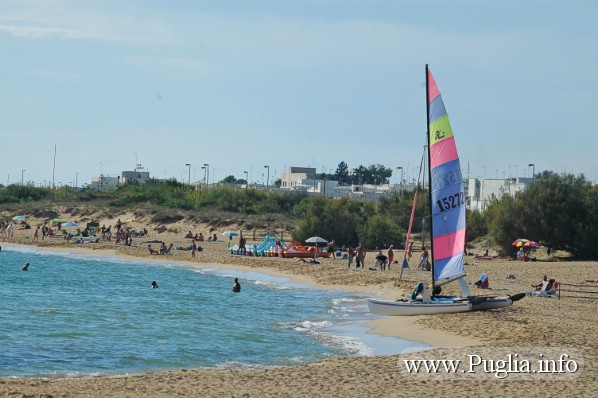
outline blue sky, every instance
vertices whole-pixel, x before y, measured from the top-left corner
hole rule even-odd
[[[429,64],[443,96],[455,135],[465,177],[531,176],[532,169],[583,174],[590,180],[598,180],[598,141],[590,132],[598,99],[598,1],[430,1],[336,0],[56,1],[0,0],[0,47],[2,51],[0,99],[0,183],[52,181],[53,153],[57,146],[55,183],[82,185],[101,173],[116,176],[140,163],[155,177],[187,180],[190,162],[191,181],[203,179],[202,164],[210,164],[210,179],[217,181],[228,175],[263,182],[268,164],[273,179],[290,166],[314,166],[320,171],[333,172],[342,160],[351,168],[380,164],[393,169],[404,167],[405,177],[414,178],[426,137],[424,66]]]

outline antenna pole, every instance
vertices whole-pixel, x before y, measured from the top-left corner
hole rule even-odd
[[[56,151],[57,153],[56,144],[55,147],[53,162],[53,169],[52,188],[52,194],[51,199],[52,203],[54,201],[55,185],[55,174],[56,156]]]

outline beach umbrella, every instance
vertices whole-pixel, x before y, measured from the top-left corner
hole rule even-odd
[[[63,222],[62,227],[77,227],[78,225],[76,223],[69,221],[64,223]]]
[[[238,234],[240,233],[233,231],[226,231],[220,235],[226,236],[229,238],[228,242],[228,246],[230,249],[230,242],[232,239],[232,237],[240,235]]]
[[[327,243],[329,242],[325,239],[318,236],[307,238],[305,242],[310,243],[316,243],[316,245],[319,243]]]
[[[539,246],[539,244],[537,242],[533,241],[528,241],[523,244],[524,247],[538,248]]]
[[[68,222],[68,220],[57,218],[50,220],[52,223],[62,223],[60,224]]]
[[[520,239],[522,238],[515,240],[512,244],[512,246],[519,247],[523,246],[526,243],[530,241],[527,239]]]
[[[318,236],[307,238],[305,242],[310,243],[315,243],[316,249],[315,255],[314,258],[317,257],[318,250],[318,244],[321,243],[327,243],[329,242],[325,239]]]
[[[22,215],[19,215],[12,217],[12,220],[15,221],[25,221],[27,220],[27,216]]]

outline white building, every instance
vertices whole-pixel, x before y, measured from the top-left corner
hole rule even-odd
[[[129,183],[132,182],[136,182],[143,183],[149,180],[150,176],[149,172],[145,171],[123,171],[121,174],[121,184]]]
[[[303,181],[310,179],[315,181],[316,169],[307,167],[289,167],[289,171],[281,175],[281,189],[289,189],[291,190],[296,189],[305,190],[301,187],[303,186],[302,180]]]
[[[402,190],[410,190],[414,189],[414,185],[389,184],[375,185],[371,184],[357,185],[340,185],[338,181],[316,179],[316,169],[303,167],[289,167],[289,171],[281,175],[281,190],[285,190],[302,191],[311,196],[319,196],[335,198],[348,197],[359,199],[378,201],[381,197],[394,192],[398,193]]]
[[[93,177],[91,187],[93,189],[113,189],[117,187],[121,184],[136,182],[143,183],[150,179],[150,173],[144,170],[141,164],[137,164],[134,171],[122,171],[121,176],[115,177],[108,176],[104,175],[97,177]]]
[[[533,181],[533,178],[519,177],[514,178],[498,179],[470,179],[466,188],[467,202],[471,210],[484,211],[491,201],[495,199],[499,199],[505,195],[513,196],[518,192],[526,191]]]
[[[107,189],[114,189],[118,187],[120,179],[120,177],[114,177],[102,175],[98,177],[92,177],[92,180],[90,188],[98,190]]]
[[[352,198],[378,201],[381,197],[394,192],[398,193],[402,190],[412,191],[416,188],[416,184],[392,184],[374,185],[370,184],[358,185],[339,185],[339,181],[316,179],[316,168],[290,167],[288,172],[281,175],[281,190],[287,190],[302,191],[311,196],[320,196],[338,198],[347,196]],[[501,179],[474,179],[465,180],[464,193],[467,199],[467,205],[469,209],[483,211],[493,199],[499,199],[504,195],[514,196],[518,192],[526,191],[535,179],[524,177]]]

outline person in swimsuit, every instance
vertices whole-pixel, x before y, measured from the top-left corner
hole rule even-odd
[[[235,278],[234,281],[233,288],[232,286],[232,291],[237,293],[241,291],[241,286],[239,282],[238,283],[238,278]]]

